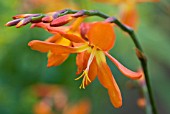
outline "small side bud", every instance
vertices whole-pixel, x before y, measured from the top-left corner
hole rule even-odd
[[[139,49],[135,48],[136,52],[136,54],[138,58],[146,61],[146,58],[144,54],[143,55],[143,51],[142,53]]]
[[[13,26],[17,24],[22,20],[20,19],[17,19],[10,21],[5,24],[5,26]]]

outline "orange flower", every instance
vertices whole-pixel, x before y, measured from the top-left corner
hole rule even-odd
[[[138,20],[138,15],[137,11],[136,6],[137,3],[148,2],[158,2],[161,0],[96,0],[94,1],[104,2],[111,3],[115,5],[118,5],[120,8],[120,18],[122,22],[128,26],[134,28],[135,30]]]
[[[33,50],[36,50],[42,52],[49,52],[49,51],[58,55],[63,54],[78,53],[77,58],[77,62],[78,70],[77,74],[83,73],[77,78],[75,80],[82,78],[82,83],[79,88],[83,88],[93,81],[97,75],[100,82],[108,91],[110,98],[111,101],[114,106],[118,108],[122,105],[122,99],[120,91],[118,86],[113,76],[109,67],[106,62],[106,58],[105,55],[113,62],[124,75],[130,78],[134,79],[138,79],[143,75],[139,72],[134,72],[126,68],[108,53],[109,50],[114,46],[115,40],[115,36],[111,23],[97,22],[84,26],[81,26],[81,31],[82,35],[84,34],[85,39],[78,36],[72,35],[67,36],[72,43],[73,41],[74,47],[69,46],[65,46],[57,44],[44,41],[40,41],[36,40],[32,41],[28,44]],[[55,31],[55,29],[52,30]]]
[[[35,27],[39,27],[44,29],[54,34],[51,38],[50,36],[47,40],[44,41],[51,43],[54,43],[60,45],[66,46],[70,46],[72,45],[71,41],[65,38],[66,37],[70,36],[70,35],[72,36],[71,32],[72,33],[76,33],[76,30],[77,32],[79,26],[83,20],[84,18],[82,17],[80,17],[76,19],[72,25],[65,27],[60,27],[54,28],[50,27],[50,25],[46,23],[38,23],[32,24],[31,28]],[[68,57],[69,56],[68,52],[67,54],[56,54],[50,51],[49,50],[48,57],[48,62],[47,67],[55,66],[59,65],[65,61]],[[62,36],[60,35],[61,33],[62,35]]]

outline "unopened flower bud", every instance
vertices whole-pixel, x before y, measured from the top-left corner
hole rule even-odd
[[[27,24],[31,21],[31,17],[28,17],[24,19],[19,22],[16,26],[16,28],[18,28]]]
[[[42,17],[42,22],[47,23],[51,22],[51,20],[52,22],[54,18],[52,17],[54,16],[47,16],[43,18]]]
[[[5,24],[5,26],[13,26],[17,24],[22,20],[20,19],[17,19],[10,21]]]
[[[71,20],[75,18],[71,16],[73,15],[71,14],[67,14],[69,15],[65,15],[57,18],[53,20],[50,24],[50,26],[51,26],[55,27],[64,25],[71,21]]]
[[[21,14],[14,16],[11,18],[16,19],[21,18],[34,17],[42,15],[40,14]]]

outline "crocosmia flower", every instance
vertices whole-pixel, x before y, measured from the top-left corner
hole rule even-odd
[[[114,45],[115,41],[115,35],[112,24],[103,22],[97,22],[95,23],[85,23],[81,25],[80,29],[81,35],[77,35],[72,33],[72,35],[66,35],[66,37],[65,38],[72,42],[73,46],[65,46],[61,44],[51,43],[51,42],[35,40],[31,41],[28,45],[34,50],[36,50],[42,52],[49,52],[53,53],[57,55],[64,54],[77,53],[76,63],[78,67],[77,74],[81,74],[80,76],[75,79],[76,80],[82,79],[82,84],[81,82],[80,88],[84,88],[93,81],[96,77],[97,76],[100,82],[108,91],[109,96],[112,103],[117,108],[122,106],[122,100],[121,93],[118,86],[106,61],[106,56],[113,62],[124,75],[132,79],[138,79],[143,75],[139,72],[134,72],[126,68],[113,57],[110,55],[108,51],[112,49]],[[49,31],[55,32],[59,32],[61,36],[66,34],[65,33],[51,27]]]
[[[72,45],[71,41],[65,38],[65,37],[69,38],[67,37],[73,34],[70,33],[76,33],[78,30],[78,28],[81,23],[84,19],[85,18],[81,17],[77,18],[70,26],[63,26],[52,28],[54,27],[50,27],[49,23],[41,23],[43,22],[32,24],[31,28],[35,27],[39,27],[45,29],[45,30],[50,32],[54,35],[45,40],[46,42],[53,43],[58,44],[56,45],[70,46]],[[69,55],[68,53],[64,54],[57,54],[50,51],[48,53],[48,62],[47,67],[56,66],[61,64],[67,59]],[[62,20],[59,20],[61,18],[58,18],[59,22],[57,23],[62,22],[63,24],[63,17]],[[55,32],[53,32],[54,30],[55,28]]]

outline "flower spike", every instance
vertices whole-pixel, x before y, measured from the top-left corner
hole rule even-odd
[[[140,72],[134,72],[126,68],[107,52],[114,47],[114,45],[116,40],[116,36],[113,28],[115,24],[119,26],[122,30],[129,33],[133,40],[137,42],[134,35],[133,30],[128,28],[128,27],[121,23],[114,17],[110,17],[98,11],[94,10],[79,10],[81,11],[75,10],[66,9],[58,12],[53,12],[48,14],[36,15],[29,14],[21,15],[14,16],[14,20],[7,23],[6,26],[12,26],[16,25],[18,28],[29,23],[32,23],[31,28],[38,27],[42,28],[53,35],[44,41],[36,40],[31,41],[27,44],[34,50],[39,51],[43,53],[48,53],[48,62],[47,67],[56,66],[62,63],[67,59],[70,54],[75,53],[77,54],[76,60],[77,70],[77,75],[81,75],[74,80],[82,78],[82,82],[80,88],[84,88],[91,83],[97,76],[99,80],[103,87],[107,89],[110,99],[110,100],[114,107],[118,108],[122,106],[122,98],[120,90],[117,83],[112,74],[111,70],[107,64],[106,60],[106,56],[113,62],[124,75],[132,79],[138,79],[142,76]],[[82,23],[86,16],[99,16],[107,20],[100,22]],[[136,45],[139,50],[138,56],[143,55],[139,45],[137,43]],[[70,25],[69,25],[71,21],[74,22]],[[62,25],[68,24],[66,27]],[[146,69],[143,70],[146,71]]]

